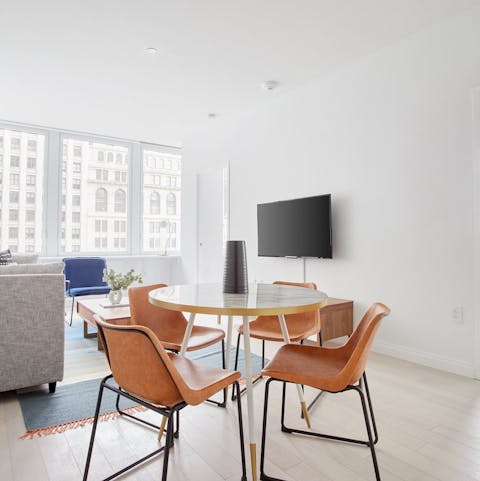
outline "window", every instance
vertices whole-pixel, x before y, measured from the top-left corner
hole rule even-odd
[[[9,212],[9,221],[18,221],[18,210],[16,209],[10,209]]]
[[[116,233],[123,232],[121,233],[126,232],[126,221],[119,220],[115,220],[114,223],[114,232]]]
[[[19,203],[19,191],[10,191],[9,194],[9,202],[12,203]]]
[[[20,181],[20,177],[19,174],[12,174],[11,172],[10,177],[10,185],[13,186],[18,186]]]
[[[80,244],[80,252],[90,252],[96,250],[114,249],[114,236],[113,229],[116,221],[122,220],[124,224],[124,232],[127,233],[127,227],[128,169],[128,163],[129,147],[114,142],[110,144],[92,139],[82,141],[82,156],[79,160],[73,155],[67,155],[66,160],[68,167],[65,177],[70,185],[77,181],[79,187],[71,198],[67,195],[66,211],[70,216],[69,209],[81,208],[82,233],[77,243]],[[79,140],[66,135],[62,139],[63,143],[70,146],[66,152],[72,152],[73,146],[79,144]],[[66,239],[72,238],[71,228],[79,226],[69,226],[68,223],[60,226],[66,228]],[[117,250],[126,250],[128,243],[127,239],[124,245],[121,241]],[[67,240],[62,253],[68,253],[70,248]],[[121,160],[121,168],[115,165],[117,157]],[[81,192],[81,199],[74,197]],[[108,212],[109,219],[104,219]],[[105,165],[105,160],[110,164]],[[79,168],[76,164],[81,164]]]
[[[38,252],[45,256],[67,255],[71,252],[114,251],[138,254],[150,251],[150,237],[154,238],[152,250],[164,250],[171,238],[175,237],[178,249],[179,232],[170,232],[171,222],[180,220],[181,201],[179,185],[181,169],[181,159],[178,149],[98,137],[86,134],[16,125],[11,127],[5,122],[0,125],[0,201],[6,204],[0,214],[0,250],[11,246],[19,252]],[[47,143],[49,147],[48,167],[59,174],[58,187],[48,185],[55,190],[44,197],[46,164],[45,153]],[[132,231],[129,226],[130,219],[141,214],[143,225],[140,233]],[[130,166],[143,163],[143,177],[131,175]],[[49,245],[42,249],[42,237],[47,234],[43,221],[48,220]],[[175,195],[174,210],[171,203],[167,214],[167,196],[170,191]],[[9,228],[18,229],[16,238],[9,240]],[[153,235],[149,234],[150,222],[156,222]],[[134,186],[134,196],[130,195],[130,182],[139,183]],[[58,238],[50,234],[58,232]],[[130,235],[136,241],[131,244]]]
[[[170,215],[175,215],[176,213],[176,197],[174,193],[170,192],[167,196],[167,214]]]
[[[20,138],[16,137],[11,137],[11,149],[14,150],[19,150],[20,148]]]
[[[155,191],[151,193],[150,198],[150,213],[156,215],[160,214],[161,207],[160,202],[160,194]]]
[[[95,219],[95,232],[107,232],[107,228],[108,222],[107,220],[101,220],[97,219],[96,221]],[[115,222],[117,222],[116,220]]]
[[[180,214],[179,198],[177,200],[177,191],[179,191],[181,171],[181,156],[168,150],[162,151],[161,149],[155,150],[143,149],[143,194],[144,206],[143,247],[145,251],[153,251],[164,250],[169,246],[177,250],[181,247],[179,241],[180,235],[178,221]],[[169,175],[163,175],[158,171],[169,169]],[[175,243],[168,243],[168,239],[176,238]],[[165,202],[163,208],[161,202]]]
[[[153,221],[155,222],[150,222],[150,233],[160,233],[162,221]]]
[[[126,212],[126,194],[124,190],[120,189],[119,189],[115,191],[115,203],[114,208],[115,212]]]
[[[9,238],[12,239],[18,239],[18,227],[10,227],[9,230]]]
[[[98,188],[95,195],[95,210],[99,212],[106,212],[108,207],[107,192],[105,188]]]

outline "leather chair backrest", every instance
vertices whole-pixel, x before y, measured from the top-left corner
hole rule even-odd
[[[184,401],[183,397],[177,384],[182,381],[170,358],[175,355],[166,352],[152,331],[142,326],[117,326],[103,322],[99,316],[95,316],[99,332],[114,379],[122,389],[147,401],[158,405],[171,407]],[[185,385],[181,385],[180,389],[185,389]]]
[[[285,316],[286,323],[290,323],[290,322],[305,326],[305,330],[310,330],[314,329],[318,333],[320,330],[320,320],[319,309],[301,313],[293,314],[289,314]],[[295,282],[283,281],[275,281],[274,284],[279,285],[295,286],[300,287],[313,289],[317,290],[317,285],[312,282],[299,283]]]
[[[148,327],[158,334],[160,332],[164,335],[166,339],[170,338],[169,333],[171,327],[174,333],[178,332],[181,326],[186,326],[187,322],[185,318],[181,312],[173,311],[154,305],[149,302],[149,292],[155,289],[166,287],[166,284],[156,284],[154,285],[132,287],[128,290],[131,318],[131,324]]]
[[[376,333],[379,327],[381,320],[390,313],[390,309],[385,305],[381,303],[374,303],[366,312],[356,329],[343,348],[344,352],[349,356],[348,362],[342,372],[342,376],[346,379],[346,384],[355,384],[360,378],[364,372],[369,353]]]

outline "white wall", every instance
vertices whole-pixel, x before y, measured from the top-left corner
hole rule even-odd
[[[210,129],[185,140],[184,157],[201,165],[230,163],[231,193],[230,215],[231,237],[247,240],[250,279],[302,279],[301,261],[285,259],[259,259],[256,255],[256,203],[332,192],[333,197],[334,260],[308,260],[307,277],[332,296],[355,299],[357,318],[372,301],[381,300],[391,307],[392,315],[384,321],[375,346],[377,350],[455,372],[473,375],[473,309],[473,167],[471,151],[471,91],[480,81],[480,9],[475,9],[415,35],[291,93],[273,92],[271,103],[236,119],[217,119]],[[211,205],[199,204],[199,222],[211,222]],[[452,323],[452,308],[463,305],[464,324]]]

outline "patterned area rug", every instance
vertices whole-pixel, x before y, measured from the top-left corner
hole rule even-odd
[[[30,392],[17,395],[21,407],[27,431],[20,439],[31,439],[35,436],[44,436],[62,432],[92,423],[101,379],[95,379],[66,385],[60,385],[54,394],[49,394],[47,390]],[[222,359],[221,350],[217,345],[188,354],[188,357],[202,363],[222,367]],[[104,421],[118,417],[115,406],[116,396],[112,391],[104,390],[100,420]],[[145,410],[145,409],[122,397],[120,407],[131,413]],[[257,373],[261,372],[261,357],[252,353],[252,371]],[[243,350],[239,350],[239,368],[243,377],[245,363]],[[232,348],[231,357],[231,364],[233,364],[236,349]]]

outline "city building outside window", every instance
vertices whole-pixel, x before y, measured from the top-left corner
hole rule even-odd
[[[181,157],[179,149],[135,142],[103,138],[15,124],[0,123],[0,197],[7,205],[0,209],[0,250],[10,246],[18,252],[36,252],[51,256],[94,251],[136,253],[147,252],[166,253],[166,247],[179,249],[180,229],[173,226],[180,223]],[[143,212],[143,228],[139,235],[129,229],[129,219]],[[45,196],[43,191],[46,185],[51,189],[53,176],[45,179],[46,171],[60,176],[57,191]],[[44,220],[48,221],[49,244],[44,246],[42,236],[47,233],[43,225]],[[131,164],[139,166],[142,176],[130,175]],[[152,244],[149,236],[150,222],[157,222]],[[100,220],[99,248],[95,249],[97,220]],[[130,197],[130,182],[139,181]],[[47,142],[50,147],[48,163],[45,158]],[[175,194],[174,209],[169,193]],[[58,232],[58,238],[52,237],[51,232]],[[10,241],[9,233],[18,236]]]

